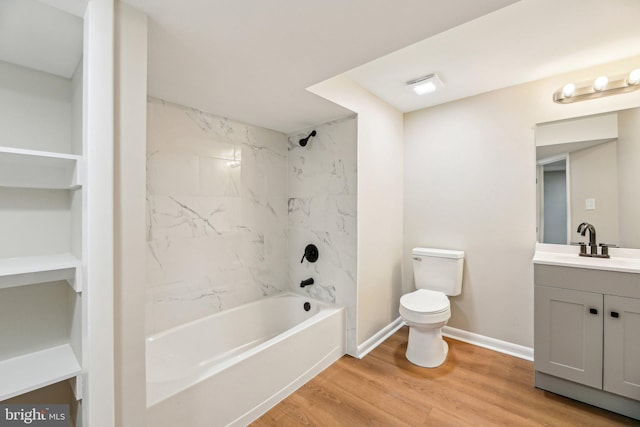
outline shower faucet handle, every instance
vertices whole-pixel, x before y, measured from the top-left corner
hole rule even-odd
[[[310,244],[305,247],[305,250],[301,260],[301,264],[303,262],[305,258],[310,262],[312,263],[316,262],[319,256],[319,252],[317,247],[313,244]]]

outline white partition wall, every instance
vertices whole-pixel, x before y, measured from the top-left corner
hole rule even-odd
[[[115,425],[114,416],[114,339],[113,312],[114,308],[113,287],[113,110],[114,69],[113,52],[114,28],[114,0],[89,0],[85,16],[85,36],[84,49],[85,55],[84,108],[84,136],[87,194],[83,208],[87,216],[83,233],[84,242],[83,261],[87,268],[86,277],[88,283],[84,316],[86,334],[83,338],[83,348],[86,353],[85,360],[86,397],[83,404],[83,418],[87,425]]]
[[[115,131],[115,277],[115,388],[116,426],[146,426],[145,329],[146,277],[145,272],[146,236],[145,194],[146,190],[147,40],[147,16],[120,2],[116,6],[116,28]]]
[[[348,332],[347,352],[352,355],[362,357],[402,324],[398,313],[400,297],[402,293],[401,274],[402,255],[403,191],[403,117],[401,113],[363,89],[345,76],[340,76],[312,86],[309,90],[342,106],[358,113],[357,138],[357,274],[355,335]]]

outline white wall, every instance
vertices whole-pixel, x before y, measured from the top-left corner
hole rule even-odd
[[[570,224],[572,224],[571,235],[571,241],[589,241],[589,233],[587,232],[584,237],[577,233],[577,225],[583,222],[587,222],[593,225],[597,231],[596,235],[598,243],[619,244],[619,205],[618,188],[617,141],[611,141],[593,147],[587,148],[570,153],[570,158],[571,212]],[[595,199],[595,209],[586,209],[586,199]]]
[[[153,333],[287,289],[287,227],[287,139],[285,135],[274,131],[236,122],[194,109],[152,99],[148,102],[147,157],[147,334]],[[234,158],[242,163],[237,168],[228,165]]]
[[[535,151],[533,126],[538,123],[633,107],[640,104],[640,92],[563,105],[552,103],[552,93],[569,81],[584,81],[602,74],[617,74],[637,67],[639,57],[488,93],[405,115],[404,235],[404,267],[403,289],[408,291],[414,288],[409,254],[412,247],[420,245],[465,250],[465,261],[462,295],[452,298],[452,316],[449,326],[528,347],[533,346],[533,278],[531,262],[536,238],[535,227]]]
[[[401,294],[402,228],[402,176],[403,164],[402,139],[403,131],[402,114],[356,84],[345,76],[340,76],[309,88],[313,92],[357,113],[358,117],[358,190],[357,215],[358,227],[357,262],[357,343],[358,347],[398,318],[398,307]],[[358,353],[365,350],[361,347]]]
[[[71,80],[71,108],[70,141],[70,152],[76,154],[82,154],[82,131],[83,93],[83,61],[81,60],[74,73]]]
[[[146,426],[145,317],[146,289],[145,277],[146,229],[145,203],[146,189],[146,116],[147,94],[146,88],[147,70],[147,16],[125,4],[116,2],[116,22],[115,143],[115,278],[114,288],[115,308],[115,414],[116,426]]]
[[[72,93],[72,80],[0,61],[0,134],[3,146],[67,153],[71,153]]]

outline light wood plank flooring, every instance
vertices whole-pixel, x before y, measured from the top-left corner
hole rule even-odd
[[[450,350],[447,361],[438,369],[425,369],[414,366],[405,359],[408,328],[404,327],[361,360],[345,356],[253,423],[254,427],[267,426],[434,426],[599,426],[640,425],[638,421],[537,389],[533,385],[533,363],[448,338]]]

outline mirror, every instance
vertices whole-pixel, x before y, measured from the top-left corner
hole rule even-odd
[[[537,197],[537,225],[538,241],[544,243],[568,244],[583,241],[588,242],[588,234],[582,237],[576,230],[578,225],[585,221],[595,226],[597,233],[597,243],[606,243],[628,248],[640,248],[640,145],[640,107],[615,112],[536,125]]]

